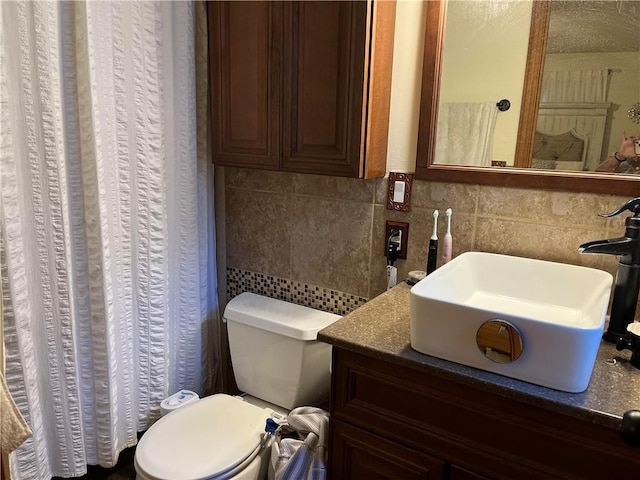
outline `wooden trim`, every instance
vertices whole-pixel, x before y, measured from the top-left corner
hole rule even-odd
[[[10,480],[9,459],[8,455],[3,452],[0,452],[0,480]]]
[[[439,98],[442,46],[446,20],[446,0],[435,0],[427,2],[426,8],[425,41],[423,58],[422,81],[419,119],[416,170],[416,178],[427,179],[428,175],[427,169],[433,162],[435,146],[438,104]]]
[[[444,165],[430,165],[427,172],[423,171],[420,177],[416,171],[416,178],[437,182],[477,184],[482,185],[490,185],[500,187],[525,188],[545,190],[558,190],[629,196],[637,196],[640,189],[640,176],[636,177],[630,175],[622,178],[617,174],[608,173],[578,172],[568,174],[550,170],[539,170],[508,168],[490,168]]]
[[[365,64],[365,70],[368,65],[368,73],[365,78],[365,86],[363,94],[363,117],[363,125],[366,130],[363,135],[363,149],[361,147],[360,176],[366,179],[385,176],[386,170],[392,75],[396,9],[396,0],[390,1],[372,1],[373,12],[368,60]]]
[[[535,134],[541,90],[542,78],[544,70],[544,64],[548,34],[551,4],[551,0],[540,0],[533,2],[530,32],[536,32],[529,35],[529,42],[523,89],[522,104],[520,115],[514,162],[514,168],[531,168]]]

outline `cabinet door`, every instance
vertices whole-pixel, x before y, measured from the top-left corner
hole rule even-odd
[[[229,1],[231,2],[208,2],[209,28],[209,49],[211,86],[213,157],[216,164],[275,169],[279,168],[280,148],[281,71],[282,39],[282,4],[278,2]]]
[[[284,8],[285,28],[283,136],[283,170],[307,173],[317,173],[356,177],[360,175],[365,60],[367,45],[368,2],[286,2]]]
[[[440,480],[444,478],[445,467],[443,462],[425,454],[387,440],[358,428],[337,420],[332,419],[330,426],[330,478],[334,480],[347,479],[388,480]]]

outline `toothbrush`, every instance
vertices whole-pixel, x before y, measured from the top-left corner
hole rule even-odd
[[[438,236],[437,238],[437,222],[439,214],[438,210],[435,210],[433,213],[434,222],[432,235],[430,239],[428,253],[427,267],[426,271],[427,275],[435,271],[437,264]]]
[[[452,256],[452,246],[451,223],[452,209],[448,208],[445,213],[447,220],[447,230],[444,239],[443,250],[443,254],[442,259],[444,265],[451,260]]]

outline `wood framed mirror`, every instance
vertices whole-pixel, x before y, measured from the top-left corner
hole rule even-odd
[[[480,184],[509,187],[572,191],[633,196],[640,195],[640,175],[623,175],[611,173],[577,172],[535,169],[529,168],[531,164],[538,112],[551,9],[553,0],[537,0],[532,2],[531,21],[522,100],[513,167],[483,167],[434,163],[436,134],[446,20],[447,0],[429,0],[426,6],[426,20],[416,170],[416,178],[431,181]]]

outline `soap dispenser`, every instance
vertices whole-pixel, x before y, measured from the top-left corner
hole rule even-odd
[[[624,236],[610,239],[593,241],[582,244],[579,248],[579,253],[595,253],[616,255],[620,256],[612,302],[610,319],[608,328],[603,337],[605,341],[616,343],[621,338],[626,339],[630,338],[626,327],[634,321],[640,288],[640,196],[629,201],[613,212],[599,215],[605,217],[612,217],[628,211],[634,214],[626,219]]]

